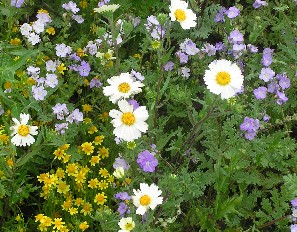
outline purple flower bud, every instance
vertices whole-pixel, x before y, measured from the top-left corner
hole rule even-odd
[[[227,17],[231,19],[232,19],[240,15],[240,13],[239,9],[234,6],[232,7],[230,7],[226,12]]]

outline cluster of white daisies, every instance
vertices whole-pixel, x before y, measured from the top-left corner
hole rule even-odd
[[[104,95],[109,97],[109,100],[113,103],[117,103],[120,110],[112,110],[108,113],[113,119],[111,122],[115,128],[113,134],[120,139],[127,141],[132,141],[136,139],[141,137],[141,132],[145,133],[148,128],[148,124],[145,122],[148,118],[148,112],[144,106],[135,107],[129,103],[126,99],[133,97],[136,94],[140,93],[144,84],[134,78],[131,74],[127,73],[122,73],[118,76],[114,76],[107,80],[109,86],[104,87],[103,90]]]

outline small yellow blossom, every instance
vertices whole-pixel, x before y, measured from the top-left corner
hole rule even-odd
[[[63,181],[59,181],[61,182],[58,182],[57,188],[57,192],[63,194],[67,194],[69,191],[70,187],[71,186],[67,185],[67,183]]]
[[[92,180],[88,181],[88,187],[90,187],[92,189],[97,188],[97,187],[99,183],[98,179],[97,178],[93,178],[95,179],[90,179]]]
[[[22,41],[18,38],[13,38],[15,39],[11,39],[10,42],[11,45],[19,45],[21,42]]]
[[[62,218],[55,218],[53,222],[51,223],[54,225],[53,229],[55,229],[60,230],[63,226],[63,225],[66,223],[62,221]]]
[[[158,50],[156,49],[160,48],[161,43],[157,40],[155,40],[151,42],[151,46],[154,50]]]
[[[53,154],[55,155],[54,159],[56,159],[61,160],[63,157],[65,153],[65,151],[59,148],[56,150],[55,150]]]
[[[109,156],[109,149],[104,147],[103,147],[99,149],[99,152],[98,152],[103,159]]]
[[[15,219],[17,222],[21,221],[22,219],[20,215],[18,214]]]
[[[79,228],[80,229],[83,231],[85,231],[89,226],[87,222],[85,221],[82,223],[80,223]]]
[[[100,157],[98,156],[92,156],[90,160],[91,166],[94,166],[99,163],[100,159]]]
[[[76,175],[75,173],[75,179],[76,183],[84,183],[86,178],[86,173],[80,170]]]
[[[94,140],[94,144],[97,145],[101,145],[101,144],[103,141],[105,137],[102,135],[98,136],[96,136]]]
[[[6,90],[12,88],[12,83],[10,82],[5,82],[4,85],[4,87]]]
[[[84,83],[85,88],[86,87],[90,85],[90,83],[88,79],[86,77],[83,81]]]
[[[98,130],[96,126],[92,126],[88,131],[89,134],[95,134],[93,133],[98,132]]]
[[[109,113],[107,112],[105,112],[99,115],[99,119],[103,122],[104,122],[108,119],[109,115]]]
[[[47,10],[41,9],[36,12],[39,14],[44,13],[49,14]]]
[[[102,193],[100,193],[96,194],[95,199],[94,197],[94,202],[99,205],[105,205],[103,204],[107,201],[106,199],[107,197],[103,191]]]
[[[71,155],[67,154],[65,154],[62,161],[64,163],[68,163],[71,157]]]
[[[56,171],[56,176],[61,179],[65,177],[65,174],[63,169],[59,167]]]
[[[62,150],[67,150],[70,146],[70,144],[65,144],[60,147],[58,147]]]
[[[64,75],[64,71],[67,70],[67,69],[64,64],[65,63],[61,63],[57,68],[58,72],[59,73],[63,75]]]
[[[98,183],[98,188],[99,186],[100,190],[103,190],[107,188],[108,187],[108,183],[104,180],[102,180]]]
[[[80,57],[86,56],[86,54],[85,54],[83,49],[79,48],[78,48],[76,52],[76,55]]]
[[[82,2],[81,0],[79,4],[82,9],[86,8],[88,6],[88,2],[86,0],[82,0]]]
[[[87,113],[92,111],[92,106],[88,104],[84,104],[83,106],[82,104],[83,111]]]
[[[81,198],[76,198],[75,200],[75,204],[78,206],[82,205],[84,202],[85,201]]]
[[[84,118],[83,121],[85,124],[91,123],[93,121],[89,118]]]
[[[75,163],[71,163],[67,165],[66,168],[66,173],[70,176],[75,176],[75,175],[78,171],[78,165]]]
[[[92,143],[88,142],[86,142],[81,145],[81,149],[85,154],[89,155],[93,153],[94,151],[94,146],[92,146]]]
[[[93,208],[92,210],[92,205],[90,203],[86,202],[83,206],[81,212],[82,213],[86,216],[87,215],[88,215],[92,212]]]
[[[62,206],[63,210],[68,211],[72,206],[72,204],[71,199],[67,199],[67,200],[63,202]]]
[[[135,55],[134,53],[134,58],[142,59],[141,58],[141,54],[137,53]]]
[[[14,163],[12,159],[11,158],[6,161],[8,166],[11,167],[13,167]]]
[[[54,27],[49,27],[51,28],[46,29],[46,32],[51,35],[55,35],[55,31]]]
[[[72,215],[74,215],[78,213],[78,209],[73,207],[72,206],[69,210],[69,213]]]
[[[109,176],[109,172],[104,168],[100,168],[99,173],[101,176],[101,177],[106,178]]]

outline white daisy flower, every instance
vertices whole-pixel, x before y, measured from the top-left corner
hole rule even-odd
[[[133,204],[137,207],[136,214],[138,214],[143,215],[149,208],[153,210],[154,209],[155,209],[157,205],[162,204],[163,200],[163,197],[158,197],[161,195],[162,191],[157,188],[159,187],[154,184],[149,185],[145,183],[141,183],[140,186],[140,190],[137,190],[133,189],[135,196],[132,196]]]
[[[27,125],[30,115],[21,113],[20,116],[20,120],[19,122],[16,118],[12,118],[13,122],[14,120],[15,125],[10,127],[11,130],[13,131],[11,135],[13,138],[11,140],[12,143],[17,146],[25,146],[33,144],[35,141],[35,140],[32,135],[37,135],[38,133],[37,131],[38,127],[36,126],[31,126]]]
[[[170,10],[169,16],[171,17],[171,21],[178,21],[183,29],[189,29],[196,26],[196,21],[197,17],[196,16],[191,9],[187,9],[188,5],[188,3],[184,1],[178,0],[171,0],[171,4],[169,8]]]
[[[114,135],[119,138],[124,140],[125,141],[132,141],[136,139],[141,137],[141,132],[145,133],[146,132],[148,128],[148,124],[144,122],[148,119],[148,111],[147,111],[145,106],[141,106],[139,107],[135,110],[132,109],[135,108],[131,105],[125,100],[119,100],[118,104],[120,111],[118,110],[110,110],[109,114],[113,119],[111,122],[115,128],[113,132]]]
[[[121,219],[118,223],[119,226],[121,230],[117,231],[120,232],[128,232],[133,230],[135,226],[135,222],[132,219],[132,217],[129,217],[125,218],[121,218]]]
[[[234,63],[228,60],[223,59],[221,60],[216,60],[209,64],[209,70],[205,70],[204,80],[206,84],[208,89],[213,93],[218,95],[220,94],[222,99],[226,99],[230,98],[236,94],[240,90],[243,85],[244,78],[239,67]]]
[[[112,4],[108,5],[104,5],[98,8],[94,8],[94,12],[98,13],[109,12],[114,12],[121,6],[118,4]]]
[[[128,98],[135,94],[139,93],[142,91],[141,87],[145,86],[139,81],[134,81],[132,75],[128,73],[121,73],[120,76],[114,76],[107,80],[107,81],[110,85],[103,88],[103,92],[105,96],[109,96],[109,100],[113,103],[116,103],[118,100]]]

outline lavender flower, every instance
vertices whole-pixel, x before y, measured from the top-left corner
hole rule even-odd
[[[266,87],[262,87],[262,86],[254,90],[254,95],[256,98],[257,99],[265,99],[266,97],[267,92],[267,88]]]
[[[78,71],[80,75],[81,76],[83,76],[84,77],[89,75],[91,69],[89,64],[85,61],[82,61],[80,66],[78,66]]]
[[[268,122],[270,120],[270,116],[266,114],[263,116],[263,121],[266,122]]]
[[[57,44],[56,47],[56,55],[60,57],[65,57],[69,54],[70,54],[72,50],[71,47],[67,46],[63,43],[61,44]]]
[[[11,0],[11,6],[13,6],[17,8],[20,8],[24,2],[24,0]]]
[[[44,100],[45,96],[47,95],[47,91],[45,90],[43,86],[40,86],[38,87],[34,85],[32,87],[32,93],[35,100]]]
[[[125,213],[128,212],[129,209],[127,205],[125,204],[127,203],[121,202],[119,205],[119,206],[117,210],[120,214],[121,217],[124,217]]]
[[[271,81],[268,85],[268,92],[271,93],[276,93],[280,88],[276,81]]]
[[[253,4],[253,7],[256,9],[262,6],[267,6],[268,4],[266,1],[256,0],[255,1]]]
[[[65,130],[68,129],[68,123],[63,123],[59,124],[55,124],[55,131],[60,132],[58,133],[63,134],[67,131]]]
[[[208,56],[211,56],[216,54],[216,49],[214,45],[208,43],[204,44],[204,48],[200,50],[208,54]]]
[[[116,158],[114,163],[113,164],[113,168],[116,169],[120,167],[121,167],[125,170],[127,170],[131,167],[130,166],[123,158],[117,157],[119,158]]]
[[[90,88],[95,88],[93,87],[99,88],[103,85],[101,81],[100,83],[100,80],[97,78],[93,78],[90,82]]]
[[[75,14],[79,11],[81,10],[77,7],[77,4],[71,1],[67,2],[69,3],[65,3],[62,5],[62,9],[63,8],[68,11],[70,11],[74,14]]]
[[[180,44],[180,48],[182,52],[186,53],[188,55],[196,55],[199,51],[199,49],[197,48],[195,43],[190,39],[185,39],[185,41],[184,42]]]
[[[139,104],[136,100],[132,99],[127,102],[131,105],[132,105],[134,110],[135,110],[141,106]]]
[[[241,31],[237,30],[233,30],[230,34],[228,38],[229,41],[234,44],[238,43],[242,43],[244,40],[243,34],[239,32]]]
[[[245,133],[245,138],[249,140],[253,140],[256,135],[257,131],[260,127],[259,120],[257,119],[250,118],[245,116],[244,121],[240,126],[240,130],[244,131]]]
[[[272,69],[268,67],[269,68],[262,68],[261,71],[259,78],[265,81],[266,82],[267,82],[273,78],[275,74],[275,73]]]
[[[65,103],[62,104],[58,103],[53,107],[52,108],[53,112],[56,116],[58,120],[60,120],[64,119],[65,116],[69,114],[69,112]]]
[[[297,224],[292,224],[290,227],[290,232],[297,232]]]
[[[279,80],[279,85],[280,85],[282,89],[286,89],[290,87],[290,79],[286,76],[285,72],[284,74],[281,74]],[[277,76],[279,76],[278,74]]]
[[[49,72],[55,72],[57,67],[57,62],[52,60],[48,60],[47,62],[46,60],[46,70]]]
[[[132,75],[137,79],[140,81],[142,81],[146,78],[143,76],[142,76],[140,72],[136,72],[136,71],[132,69],[131,74]]]
[[[224,51],[226,48],[223,43],[224,42],[219,42],[215,44],[215,47],[216,51]]]
[[[144,151],[139,153],[138,155],[137,162],[140,167],[145,172],[154,172],[156,167],[158,164],[158,160],[147,150]]]
[[[224,7],[222,7],[218,12],[215,17],[214,20],[216,22],[223,22],[221,23],[225,22],[224,15],[226,11],[226,8]]]
[[[78,110],[80,109],[76,109],[66,118],[66,122],[67,121],[71,123],[76,122],[74,123],[82,122],[83,120],[83,113]]]
[[[174,66],[174,63],[171,61],[169,61],[163,66],[165,71],[172,71]]]
[[[291,204],[293,208],[294,207],[297,208],[297,198],[293,198],[295,199],[291,200]]]
[[[251,44],[248,44],[247,47],[250,51],[252,53],[257,53],[258,52],[258,48],[255,46]]]
[[[239,9],[234,6],[232,7],[231,7],[225,12],[228,18],[232,19],[240,15],[240,13]]]
[[[277,96],[278,100],[277,98],[277,104],[280,105],[284,104],[288,99],[285,94],[285,93],[278,91],[277,92]]]
[[[266,67],[267,67],[271,64],[273,60],[272,58],[273,50],[269,48],[265,48],[263,51],[263,55],[261,61],[262,65]]]
[[[116,196],[113,196],[117,199],[123,200],[123,201],[127,200],[131,200],[131,196],[129,196],[127,192],[120,192],[114,195]]]
[[[179,51],[177,52],[176,53],[177,57],[178,56],[180,63],[180,64],[184,64],[188,62],[188,56],[184,53],[180,51]]]
[[[46,74],[45,86],[48,87],[54,88],[58,85],[58,81],[57,76],[56,74]]]
[[[190,69],[186,67],[181,67],[178,71],[180,72],[178,72],[182,77],[186,78],[190,77]]]

